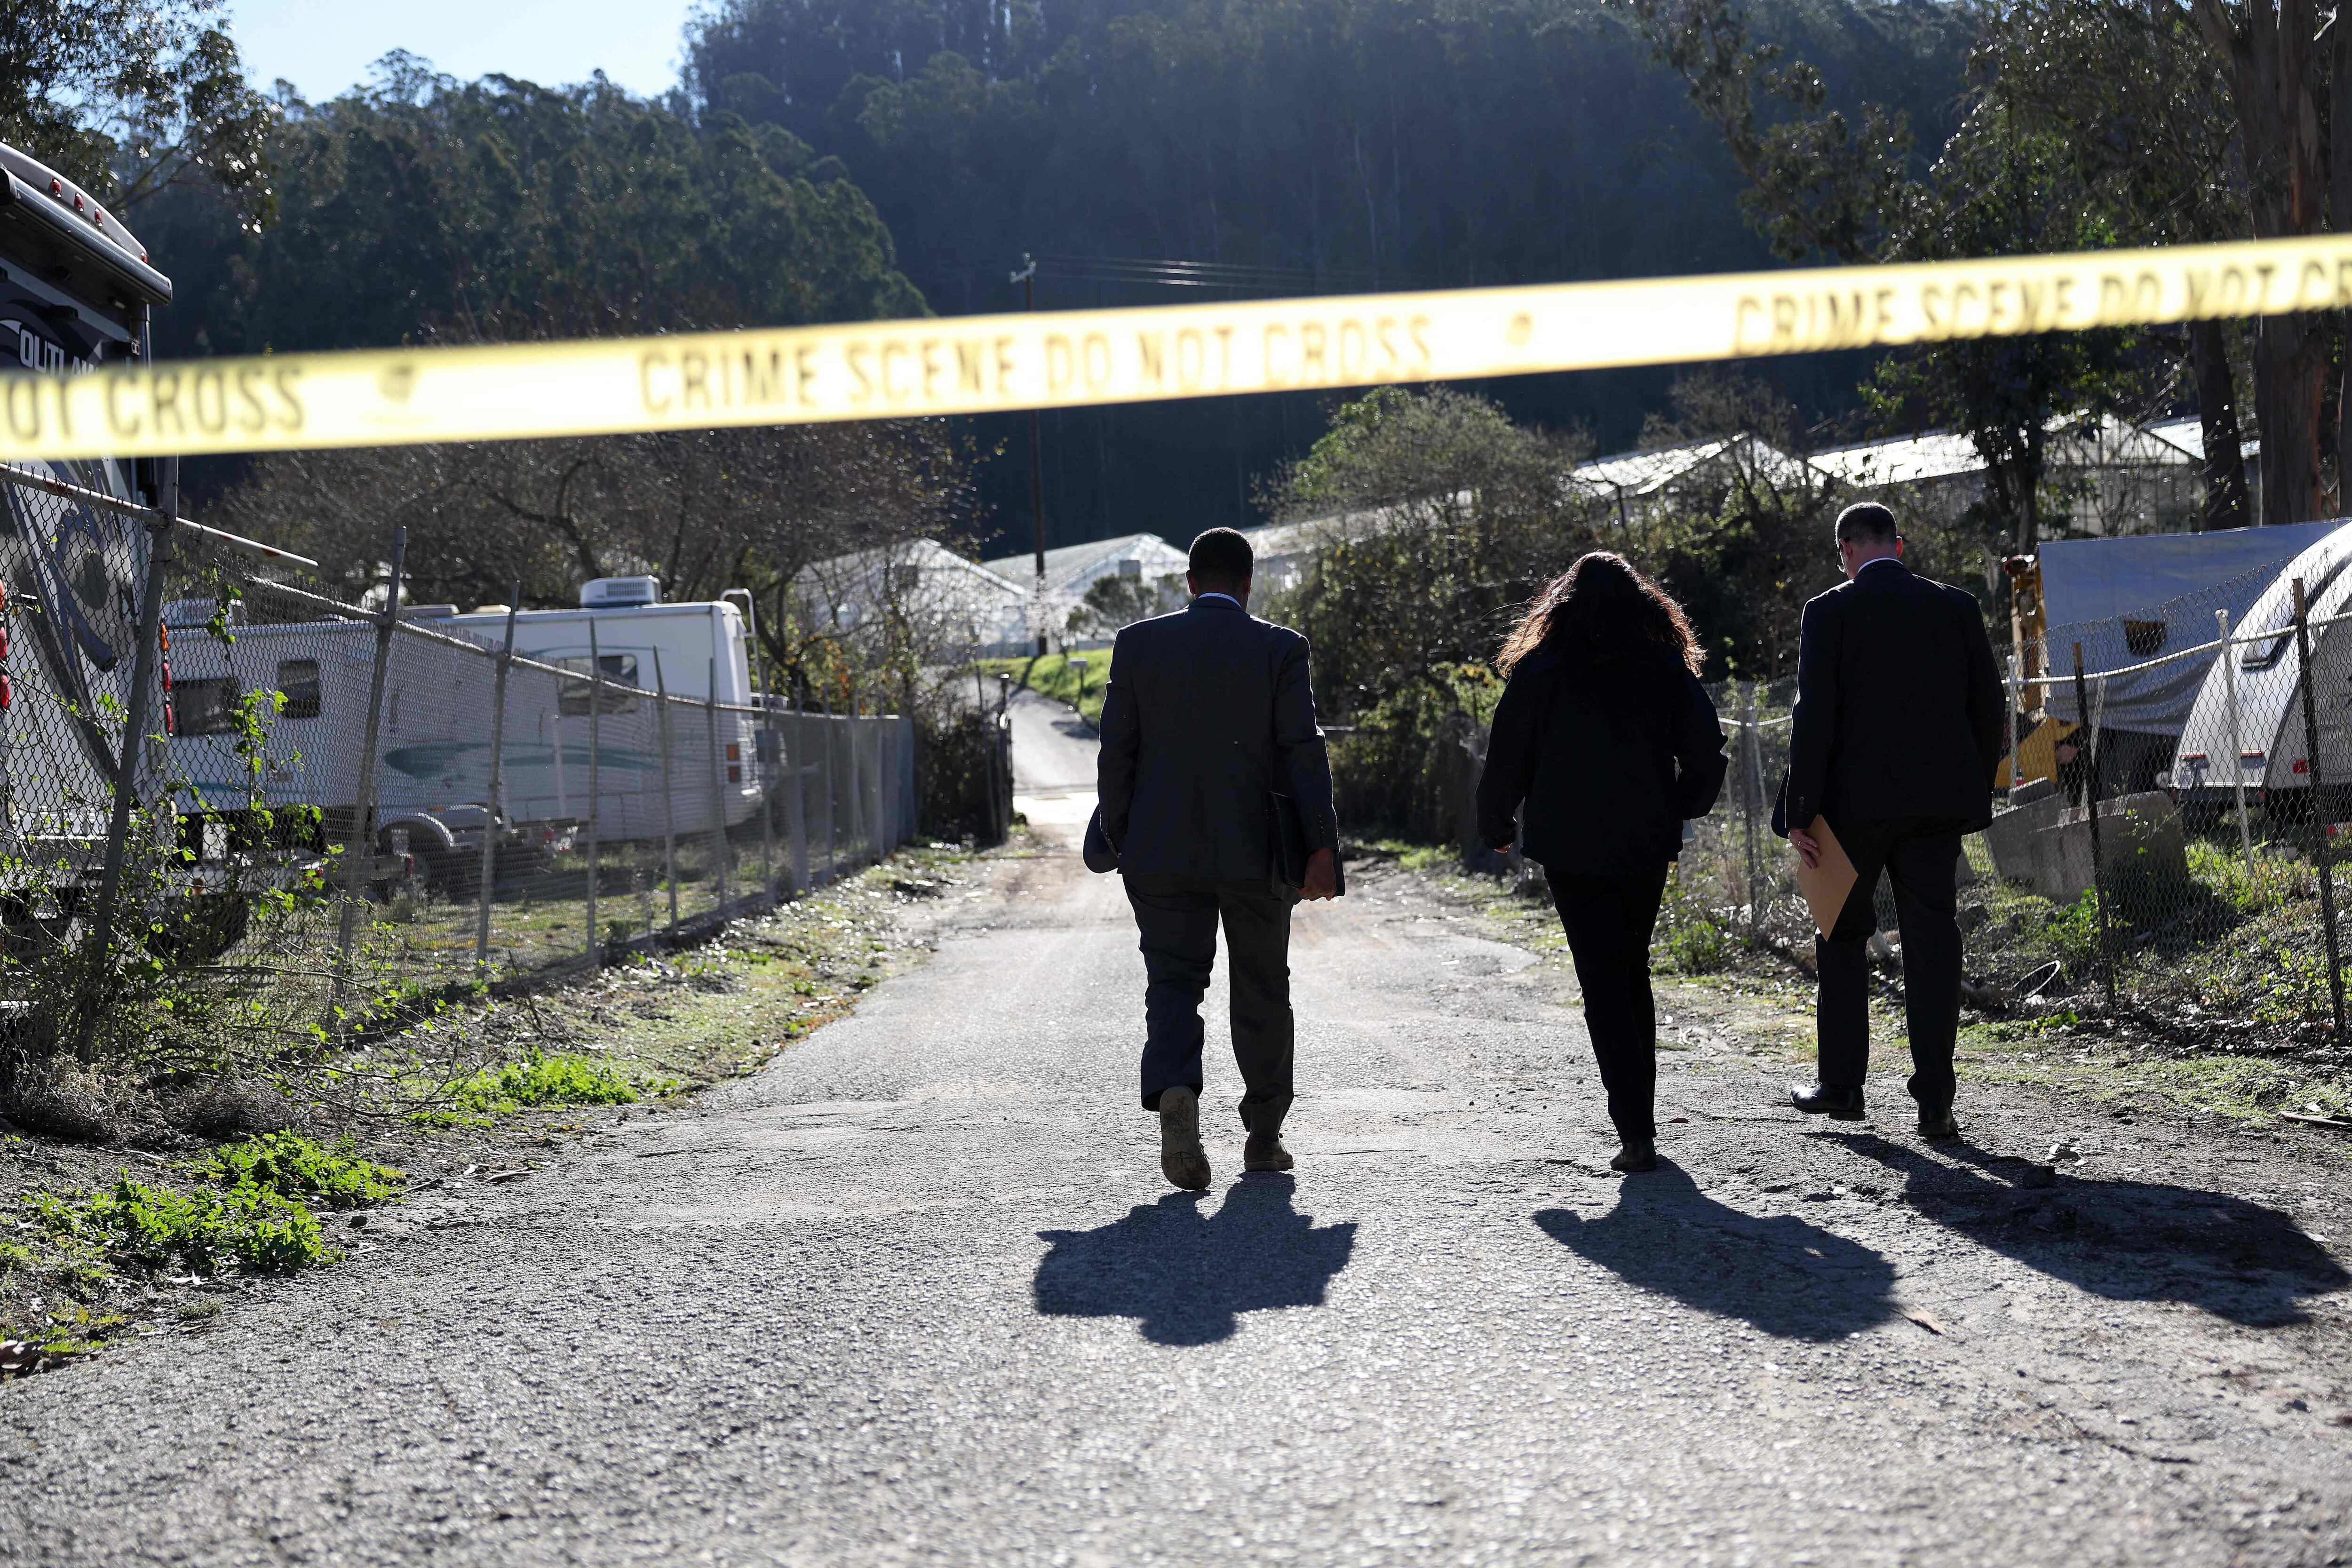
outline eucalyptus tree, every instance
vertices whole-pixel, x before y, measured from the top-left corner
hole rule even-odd
[[[275,121],[270,102],[248,87],[221,0],[46,0],[0,5],[0,138],[45,161],[123,213],[176,184],[201,178],[231,199],[242,222],[257,225],[269,217],[271,195],[265,145]]]
[[[1748,184],[1744,202],[1751,221],[1785,260],[1912,261],[2113,245],[2113,227],[2060,149],[1979,89],[1959,124],[1923,168],[1906,112],[1866,101],[1856,113],[1834,105],[1820,71],[1776,44],[1758,39],[1733,0],[1613,0],[1631,15],[1657,60],[1684,79],[1693,105],[1717,134]],[[2047,442],[2053,423],[2131,404],[2146,388],[2146,355],[2137,334],[2108,331],[1934,344],[1904,352],[1883,363],[1865,390],[1889,425],[1936,423],[1965,432],[1987,466],[1990,529],[2006,548],[2031,552],[2042,532]]]

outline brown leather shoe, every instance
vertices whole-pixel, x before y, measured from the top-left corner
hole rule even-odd
[[[1292,1156],[1281,1142],[1278,1134],[1251,1134],[1246,1141],[1244,1150],[1244,1171],[1249,1172],[1289,1172],[1295,1163]]]
[[[1161,1165],[1164,1176],[1177,1188],[1191,1191],[1204,1191],[1211,1185],[1212,1171],[1200,1136],[1197,1095],[1189,1087],[1172,1087],[1160,1091],[1159,1107],[1161,1132]]]

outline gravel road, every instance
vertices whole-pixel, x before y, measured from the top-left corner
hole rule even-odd
[[[1670,1054],[1662,1079],[1667,1163],[1653,1177],[1619,1181],[1575,1009],[1559,1002],[1558,967],[1481,938],[1401,877],[1366,873],[1344,903],[1302,911],[1295,953],[1302,1011],[1295,1177],[1240,1176],[1231,1062],[1211,1050],[1212,1192],[1171,1194],[1132,1094],[1142,975],[1119,889],[1063,853],[1000,864],[998,885],[944,911],[939,954],[752,1077],[667,1116],[632,1115],[524,1182],[422,1195],[373,1252],[244,1299],[204,1338],[152,1341],[0,1390],[0,1562],[56,1563],[2323,1563],[2352,1554],[2352,1396],[2341,1158],[2327,1150],[2094,1112],[2021,1089],[1969,1091],[1969,1142],[1929,1150],[1911,1134],[1895,1074],[1874,1086],[1878,1120],[1849,1128],[1799,1123],[1755,1061],[1727,1042]],[[2063,1136],[2087,1157],[2054,1173],[2032,1162]]]

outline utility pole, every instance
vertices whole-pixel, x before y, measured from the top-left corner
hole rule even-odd
[[[1035,652],[1042,658],[1047,651],[1044,615],[1045,594],[1045,527],[1042,489],[1042,445],[1040,412],[1033,408],[1029,414],[1030,483],[1034,528],[1034,596],[1039,617]],[[1034,279],[1038,267],[1033,256],[1024,253],[1023,268],[1012,274],[1009,279],[1024,286],[1025,310],[1034,311]]]

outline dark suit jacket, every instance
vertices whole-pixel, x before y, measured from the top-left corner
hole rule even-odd
[[[1803,612],[1797,700],[1793,710],[1790,764],[1773,817],[1777,834],[1809,825],[1818,814],[1838,825],[1918,818],[1979,827],[1990,820],[1990,791],[2003,746],[2003,691],[1980,609],[1972,595],[1918,576],[1898,563],[1867,564],[1857,577],[1810,600]]]
[[[1273,874],[1271,794],[1286,794],[1297,802],[1309,848],[1338,847],[1329,765],[1310,689],[1307,640],[1295,631],[1255,618],[1225,599],[1202,597],[1181,611],[1127,626],[1116,637],[1101,722],[1098,791],[1102,824],[1125,872],[1264,880]]]
[[[1655,869],[1679,856],[1683,821],[1705,816],[1716,800],[1727,769],[1723,736],[1713,704],[1695,677],[1664,653],[1600,660],[1584,647],[1547,646],[1517,665],[1496,713],[1475,798],[1482,837],[1491,847],[1512,841],[1515,814],[1524,801],[1522,852],[1552,873],[1599,875]]]

